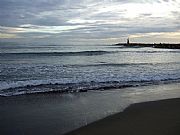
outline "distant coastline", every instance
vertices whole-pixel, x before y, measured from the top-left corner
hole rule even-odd
[[[130,44],[124,43],[118,43],[113,45],[122,45],[120,46],[124,45],[123,46],[131,47],[136,46],[143,47],[147,47],[160,48],[175,49],[180,49],[180,44],[173,44],[167,43],[163,43],[155,44],[157,43],[152,44],[148,43],[128,43]]]
[[[180,49],[180,43],[175,44],[171,43],[130,43],[129,37],[127,40],[127,43],[122,43],[112,44],[115,45],[123,46],[132,47],[136,46],[141,47],[148,47],[159,48],[174,49]]]

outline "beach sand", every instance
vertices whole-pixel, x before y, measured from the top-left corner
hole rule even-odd
[[[17,96],[7,97],[0,97],[0,135],[61,135],[70,131],[76,130],[67,135],[114,135],[118,134],[127,135],[180,135],[180,104],[179,83],[175,84],[169,84],[149,86],[122,89],[118,90],[95,91],[91,91],[83,93],[55,94],[34,94]],[[140,102],[164,99],[168,98],[172,99],[142,103],[138,103]],[[88,124],[85,128],[81,126]],[[143,94],[144,89],[146,89],[145,93]],[[129,108],[125,109],[129,104]],[[74,130],[80,127],[82,128]],[[121,111],[124,112],[117,113]]]
[[[74,131],[71,132],[65,135],[180,135],[180,99],[175,98],[177,99],[171,99],[141,103],[134,104],[129,107],[122,112],[105,118]]]

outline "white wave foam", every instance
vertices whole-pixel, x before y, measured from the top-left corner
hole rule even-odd
[[[94,81],[86,82],[80,82],[80,80],[73,81],[73,82],[69,80],[29,80],[25,81],[9,82],[0,82],[0,95],[3,96],[8,96],[19,95],[28,93],[47,92],[53,91],[53,89],[51,89],[51,86],[49,87],[43,87],[43,90],[40,86],[40,88],[36,87],[37,86],[50,85],[58,85],[62,87],[57,87],[59,92],[59,90],[66,91],[74,91],[72,92],[78,91],[76,92],[83,90],[94,90],[114,88],[120,88],[125,87],[138,86],[150,84],[153,84],[157,82],[170,81],[179,81],[180,78],[168,78],[163,79],[158,77],[155,77],[153,80],[149,79],[139,80],[117,81],[93,82]],[[25,89],[28,87],[30,90]]]
[[[15,88],[23,87],[32,86],[44,85],[49,84],[54,84],[58,83],[65,84],[65,82],[63,82],[59,80],[60,81],[56,80],[26,80],[28,81],[23,81],[9,82],[0,82],[0,90],[10,89]],[[67,81],[66,83],[68,83]]]

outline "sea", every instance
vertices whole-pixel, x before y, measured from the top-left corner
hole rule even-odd
[[[128,47],[113,45],[70,45],[36,44],[26,44],[4,43],[0,43],[0,96],[10,96],[37,93],[63,93],[86,92],[90,90],[98,91],[102,91],[114,88],[118,88],[133,87],[163,83],[180,82],[180,50],[176,49],[165,49],[146,47]]]
[[[25,134],[30,132],[33,134],[44,134],[42,135],[56,134],[60,135],[71,131],[108,116],[122,111],[130,105],[136,103],[172,98],[180,98],[180,50],[176,49],[164,49],[148,47],[129,47],[113,45],[66,45],[30,43],[32,44],[2,43],[0,45],[0,117],[1,121],[0,128],[6,134]]]

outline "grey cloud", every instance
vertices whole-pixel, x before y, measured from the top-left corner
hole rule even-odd
[[[144,13],[146,14],[140,14],[139,18],[140,17],[149,17],[153,14],[149,13]]]
[[[169,0],[162,0],[165,2],[169,2]]]
[[[17,26],[23,24],[48,25],[46,26],[53,25],[66,25],[68,20],[72,19],[70,18],[80,17],[83,15],[85,16],[92,12],[90,8],[88,7],[92,6],[95,9],[96,4],[100,4],[102,5],[107,2],[111,3],[116,2],[123,3],[136,2],[150,2],[150,0],[120,0],[105,0],[101,1],[91,0],[43,0],[33,0],[29,1],[25,0],[1,0],[0,5],[0,18],[4,18],[0,20],[0,25],[7,26]],[[102,13],[94,16],[89,16],[94,18],[95,19],[99,18],[108,19],[116,18],[116,14],[110,13]],[[118,13],[118,14],[122,14],[125,12],[124,11]]]
[[[42,25],[59,25],[63,24],[62,19],[64,22],[63,17],[64,16],[66,16],[70,10],[74,9],[83,8],[76,4],[75,6],[71,6],[70,2],[63,0],[37,0],[33,0],[29,1],[25,0],[3,0],[1,1],[0,2],[0,18],[4,18],[0,20],[0,25],[11,26],[17,26],[21,24],[31,23],[38,24],[42,23]],[[52,14],[43,17],[39,16],[39,15],[44,12],[52,12]],[[59,16],[52,17],[54,16],[53,11],[57,11],[55,10],[59,10]],[[56,23],[59,22],[61,23]]]
[[[111,0],[115,2],[128,3],[147,3],[160,2],[159,0]]]
[[[84,25],[84,27],[79,28],[70,30],[62,33],[45,33],[37,32],[17,33],[19,36],[27,38],[30,37],[56,37],[63,40],[78,39],[82,38],[86,39],[105,38],[117,38],[121,36],[132,34],[140,33],[157,32],[170,32],[177,31],[177,29],[180,29],[180,22],[177,20],[180,20],[180,11],[175,11],[171,12],[171,18],[155,17],[152,16],[152,13],[143,13],[139,14],[136,18],[131,19],[123,15],[127,13],[126,9],[121,10],[121,5],[129,3],[158,3],[166,3],[171,1],[165,0],[99,0],[101,1],[93,0],[30,0],[32,1],[24,0],[0,0],[0,26],[4,26],[21,27],[25,24],[37,25],[38,26],[69,26]],[[116,11],[106,11],[98,13],[98,7],[107,6],[109,5],[118,5],[120,10]],[[73,20],[81,20],[79,21],[72,23],[71,21]],[[6,29],[0,32],[3,33],[7,33]],[[173,1],[180,5],[177,1]],[[116,23],[117,20],[120,23]],[[24,26],[28,27],[28,25],[23,26]]]

